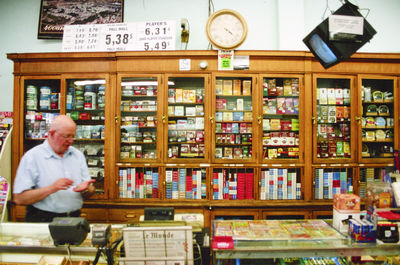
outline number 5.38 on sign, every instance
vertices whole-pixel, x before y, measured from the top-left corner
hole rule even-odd
[[[131,33],[119,33],[114,35],[112,34],[106,34],[105,39],[105,44],[108,45],[114,46],[117,45],[124,45],[129,44],[129,43],[133,38],[133,34]]]

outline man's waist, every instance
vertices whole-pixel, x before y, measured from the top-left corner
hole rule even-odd
[[[70,211],[62,212],[54,212],[41,209],[32,205],[28,205],[27,207],[27,211],[30,212],[39,212],[42,214],[50,215],[55,216],[65,217],[72,216],[79,216],[80,214],[80,209]]]

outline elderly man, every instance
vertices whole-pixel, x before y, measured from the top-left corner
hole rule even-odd
[[[53,121],[48,132],[48,138],[41,144],[31,149],[24,154],[19,165],[13,187],[13,198],[16,204],[23,205],[27,205],[27,210],[25,220],[28,222],[51,222],[54,217],[79,216],[81,208],[83,204],[83,198],[88,198],[94,193],[95,187],[91,184],[95,181],[90,179],[85,157],[79,150],[71,146],[75,135],[76,125],[74,121],[69,117],[65,115],[59,115]]]

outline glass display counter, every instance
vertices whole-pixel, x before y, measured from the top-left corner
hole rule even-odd
[[[281,221],[273,220],[261,220],[259,221],[214,221],[213,226],[213,264],[230,264],[235,260],[256,260],[276,258],[331,257],[379,256],[377,255],[392,256],[399,255],[400,251],[400,244],[394,244],[356,243],[352,242],[350,238],[338,232],[328,224],[321,220],[300,220],[302,221],[288,220]],[[323,228],[322,233],[320,228],[321,224]]]
[[[81,245],[68,247],[63,245],[61,246],[55,246],[49,231],[49,223],[19,223],[7,222],[5,223],[0,223],[0,264],[15,263],[22,264],[20,263],[36,264],[42,256],[63,256],[69,258],[73,261],[81,260],[86,261],[92,261],[95,259],[97,248],[91,245],[91,233],[89,232],[86,238]],[[112,241],[119,237],[123,225],[113,225],[111,230],[112,232]],[[100,259],[99,263],[108,263],[101,259]]]

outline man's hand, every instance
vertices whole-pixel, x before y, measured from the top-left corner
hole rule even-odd
[[[67,190],[73,183],[73,181],[71,179],[67,178],[61,178],[57,180],[56,180],[52,185],[54,189],[54,193],[55,192],[59,190]]]
[[[87,190],[91,184],[95,182],[95,180],[94,179],[90,179],[92,180],[85,181],[76,186],[73,190],[73,191],[77,192],[81,192]]]

